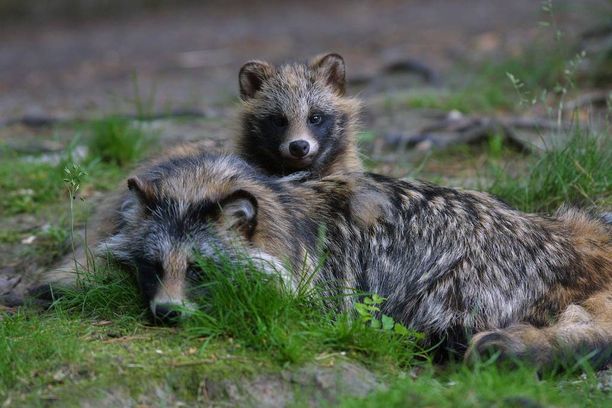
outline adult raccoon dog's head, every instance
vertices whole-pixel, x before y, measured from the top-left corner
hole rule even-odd
[[[123,197],[119,208],[120,220],[117,231],[100,245],[100,250],[109,252],[112,257],[122,263],[135,266],[140,288],[154,316],[161,320],[176,320],[186,310],[194,306],[189,301],[201,285],[197,261],[200,256],[212,262],[239,260],[246,255],[252,260],[262,260],[260,266],[282,272],[282,262],[258,248],[266,248],[278,253],[290,253],[282,246],[291,230],[285,225],[282,208],[265,184],[267,177],[258,175],[250,166],[238,158],[229,156],[211,156],[201,155],[174,158],[150,167],[127,180],[128,190]]]
[[[238,149],[241,156],[273,175],[286,175],[297,171],[310,170],[316,177],[336,172],[352,172],[361,170],[354,133],[359,109],[358,101],[345,96],[345,63],[339,54],[328,54],[314,58],[309,64],[289,64],[276,67],[264,61],[249,61],[242,67],[239,74],[240,94],[243,101],[242,128],[238,143]]]

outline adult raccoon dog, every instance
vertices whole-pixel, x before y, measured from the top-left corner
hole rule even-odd
[[[600,362],[610,359],[612,340],[612,284],[611,233],[606,224],[577,210],[565,209],[552,218],[521,213],[483,193],[454,190],[420,182],[407,182],[372,174],[330,176],[322,179],[299,182],[265,176],[236,156],[214,156],[187,151],[184,156],[178,155],[139,170],[127,181],[128,188],[114,206],[97,250],[110,253],[120,263],[136,266],[140,285],[154,315],[161,318],[180,315],[175,306],[188,304],[193,285],[196,252],[213,260],[220,252],[232,260],[238,248],[270,270],[278,270],[289,286],[296,285],[305,270],[314,274],[313,284],[322,285],[333,295],[352,289],[378,294],[387,298],[382,311],[409,327],[425,332],[433,343],[446,339],[448,347],[462,351],[471,337],[470,356],[489,348],[501,351],[503,356],[525,358],[544,365],[556,358],[594,351]],[[353,309],[354,296],[334,296],[345,310]],[[321,248],[325,257],[320,269]]]
[[[328,54],[316,57],[307,64],[291,64],[275,66],[263,61],[250,61],[243,65],[239,74],[240,95],[243,102],[240,118],[241,128],[237,143],[238,154],[270,175],[281,176],[300,171],[309,171],[311,178],[337,173],[361,172],[361,165],[358,155],[355,135],[359,104],[357,100],[345,96],[345,63],[339,54]]]

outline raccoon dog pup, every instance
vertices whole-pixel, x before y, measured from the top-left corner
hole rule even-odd
[[[603,222],[577,210],[565,209],[552,218],[522,213],[485,194],[440,187],[420,182],[407,182],[372,174],[334,176],[302,182],[267,177],[236,156],[215,156],[191,153],[179,155],[138,170],[128,181],[128,188],[111,211],[114,215],[98,247],[122,263],[135,265],[143,295],[149,300],[152,312],[160,318],[179,316],[174,307],[188,304],[195,270],[195,251],[214,260],[218,250],[231,259],[239,248],[267,269],[278,271],[290,287],[296,285],[305,270],[314,274],[313,284],[321,284],[333,295],[351,291],[376,293],[387,298],[382,310],[407,326],[426,333],[433,343],[445,339],[448,347],[463,352],[470,338],[469,357],[491,348],[502,352],[502,356],[525,358],[544,365],[556,358],[594,351],[600,362],[610,358],[612,339],[612,271],[610,230]],[[353,310],[353,296],[339,296],[344,310]],[[317,268],[322,248],[325,256],[323,267]]]
[[[237,142],[237,149],[240,156],[271,175],[282,176],[299,171],[309,171],[314,178],[336,173],[359,172],[361,167],[356,144],[356,124],[360,106],[358,101],[345,95],[345,63],[339,54],[327,54],[316,57],[307,64],[290,64],[275,66],[263,61],[248,61],[241,69],[239,75],[240,95],[243,102],[240,117],[241,129]]]

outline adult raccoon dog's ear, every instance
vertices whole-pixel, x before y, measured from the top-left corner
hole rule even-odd
[[[330,86],[342,97],[345,93],[345,64],[343,59],[339,54],[334,53],[319,55],[312,60],[309,66],[325,79],[326,83]]]
[[[244,190],[237,190],[221,201],[220,204],[224,225],[229,229],[237,230],[248,239],[250,239],[257,224],[257,211],[258,207],[257,200],[252,194]]]
[[[142,204],[149,204],[154,201],[156,193],[156,189],[154,183],[150,181],[137,176],[132,176],[127,181],[128,189],[136,194],[136,195]]]
[[[254,60],[244,64],[240,70],[239,75],[240,95],[242,100],[247,100],[254,97],[256,93],[260,90],[265,80],[269,79],[270,77],[274,75],[275,69],[270,63]]]

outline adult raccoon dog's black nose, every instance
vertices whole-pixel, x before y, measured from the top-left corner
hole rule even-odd
[[[182,311],[178,310],[176,305],[172,304],[159,304],[155,306],[154,315],[155,319],[160,321],[164,323],[171,324],[178,323],[182,316]]]
[[[304,140],[296,140],[298,141],[294,141],[289,144],[289,150],[292,156],[296,158],[302,158],[308,154],[310,150],[310,143]]]

